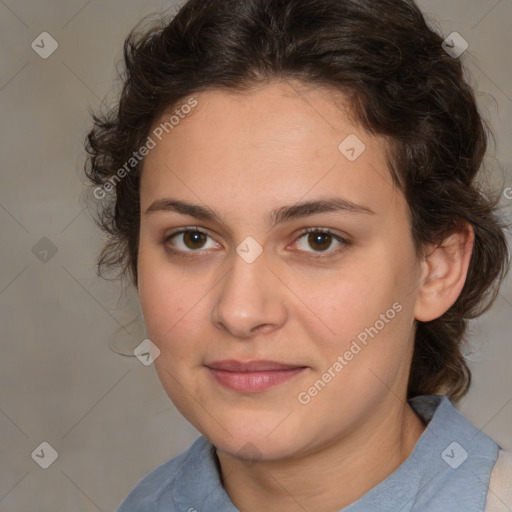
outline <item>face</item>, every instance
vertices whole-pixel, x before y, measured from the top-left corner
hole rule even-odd
[[[274,460],[306,454],[328,445],[402,407],[413,346],[414,309],[419,270],[410,233],[410,217],[406,201],[392,183],[386,160],[385,140],[370,135],[351,121],[343,97],[330,90],[309,88],[298,82],[272,82],[246,93],[209,90],[193,96],[198,105],[167,133],[156,129],[173,114],[166,113],[154,125],[159,141],[146,157],[140,186],[141,214],[138,268],[138,290],[148,336],[161,352],[154,363],[165,390],[180,412],[221,451],[236,456],[252,450],[260,458]]]

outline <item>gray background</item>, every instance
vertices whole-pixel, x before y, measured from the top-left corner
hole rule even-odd
[[[162,0],[86,1],[0,0],[0,80],[1,158],[0,217],[1,235],[0,304],[2,335],[2,356],[0,360],[0,512],[112,511],[142,475],[186,448],[198,434],[177,412],[160,385],[152,366],[146,367],[135,358],[119,355],[111,349],[130,351],[145,338],[134,291],[117,283],[96,279],[93,265],[103,239],[95,229],[83,198],[83,139],[90,125],[88,107],[96,110],[111,88],[125,35],[143,16],[175,5]],[[498,188],[511,187],[512,74],[510,22],[512,18],[512,0],[423,0],[419,4],[445,36],[456,30],[469,42],[470,49],[463,55],[485,116],[492,122],[498,143],[486,160]],[[469,357],[474,374],[474,385],[458,409],[505,448],[512,449],[512,384],[511,369],[512,287],[508,278],[492,310],[472,323],[474,353]],[[49,32],[60,46],[49,58],[43,59],[30,47],[33,40],[44,31]],[[47,469],[42,469],[30,455],[45,440],[58,452],[58,459]],[[53,246],[58,250],[42,262],[33,252]],[[503,215],[510,219],[512,200],[502,196]]]

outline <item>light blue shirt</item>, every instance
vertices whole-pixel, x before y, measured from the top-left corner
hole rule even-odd
[[[475,427],[454,408],[448,398],[440,395],[424,395],[409,400],[409,404],[428,425],[409,456],[393,473],[350,506],[344,508],[339,512],[484,512],[490,475],[498,456],[499,445]],[[201,435],[188,449],[150,472],[139,481],[115,512],[239,512],[222,486],[218,461],[213,445]]]

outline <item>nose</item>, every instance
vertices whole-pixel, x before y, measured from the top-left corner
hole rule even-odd
[[[248,263],[236,253],[234,253],[232,266],[219,286],[219,291],[211,314],[211,318],[214,325],[235,337],[244,339],[249,338],[260,332],[268,332],[280,328],[286,322],[287,314],[285,290],[282,284],[271,269],[263,252],[254,262]]]

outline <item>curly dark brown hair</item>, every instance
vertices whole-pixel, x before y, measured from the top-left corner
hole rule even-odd
[[[430,27],[413,0],[188,0],[175,16],[163,17],[143,30],[138,25],[128,36],[124,44],[124,68],[121,75],[122,87],[119,101],[105,113],[93,115],[94,125],[85,142],[88,155],[85,171],[98,203],[97,224],[109,236],[97,261],[98,276],[106,269],[122,269],[117,277],[129,275],[137,288],[137,263],[140,222],[139,184],[143,159],[132,160],[137,150],[145,144],[154,122],[165,111],[178,105],[195,93],[211,88],[243,91],[272,79],[297,79],[306,84],[331,87],[346,94],[356,119],[369,133],[381,135],[389,141],[388,163],[394,183],[405,196],[411,212],[411,233],[418,256],[423,256],[426,244],[440,244],[449,234],[469,223],[474,228],[475,240],[466,282],[456,302],[440,318],[427,322],[417,322],[414,352],[408,386],[408,397],[441,392],[458,401],[468,390],[472,376],[463,354],[468,321],[490,308],[509,269],[509,255],[504,229],[496,210],[499,197],[483,191],[476,178],[487,149],[489,130],[478,110],[475,95],[464,74],[460,59],[449,55],[443,47],[443,37]]]

